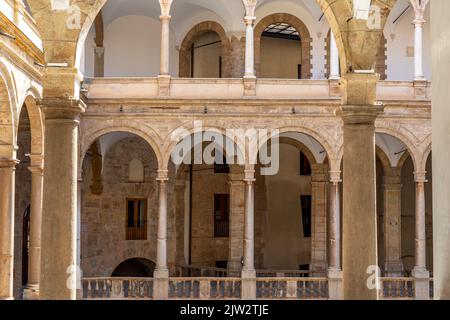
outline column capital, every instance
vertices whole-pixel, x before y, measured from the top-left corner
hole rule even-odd
[[[343,105],[337,113],[341,117],[345,124],[374,124],[377,117],[379,115],[383,112],[385,106],[381,105]]]
[[[162,170],[158,170],[157,172],[157,176],[156,180],[159,182],[167,182],[169,180],[168,175],[168,170],[164,170],[166,169]]]
[[[419,172],[414,172],[414,178],[416,183],[426,183],[429,181],[426,178],[427,171],[421,171]]]
[[[252,184],[255,180],[256,182],[255,175],[255,170],[253,169],[245,169],[244,172],[244,181],[248,183],[246,184]]]
[[[340,183],[342,182],[341,175],[341,171],[329,171],[329,178],[331,183],[336,184]]]
[[[253,16],[246,15],[244,18],[244,22],[248,27],[249,25],[253,26],[256,19],[256,18],[257,17]]]
[[[44,172],[44,168],[41,166],[29,166],[28,169],[32,174],[36,174],[37,175],[42,176]]]
[[[426,20],[422,18],[424,17],[416,17],[412,22],[412,24],[416,27],[422,27],[423,25],[426,21]]]
[[[383,178],[383,184],[386,185],[400,185],[401,187],[401,175],[385,175]]]
[[[78,116],[86,110],[86,105],[83,101],[79,99],[63,98],[45,98],[37,101],[37,105],[40,106],[43,111],[45,116],[45,120],[74,120],[78,118]]]
[[[172,17],[171,16],[170,14],[161,14],[159,18],[160,18],[160,20],[164,22],[165,21],[170,21]]]
[[[16,165],[17,165],[21,162],[17,159],[0,159],[0,169],[15,169]]]

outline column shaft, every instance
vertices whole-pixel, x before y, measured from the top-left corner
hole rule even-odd
[[[169,15],[161,15],[160,19],[161,21],[161,34],[160,69],[160,75],[169,75],[169,71],[170,37],[170,22],[171,16]]]
[[[254,188],[253,181],[246,181],[246,198],[245,221],[244,244],[244,264],[243,269],[246,271],[252,271],[255,269],[254,262]]]
[[[14,237],[14,209],[15,187],[15,166],[18,162],[15,160],[1,160],[0,163],[0,300],[13,299],[13,289]]]
[[[167,261],[167,179],[158,179],[159,193],[159,215],[158,224],[157,247],[157,257],[156,270],[160,272],[168,272]]]
[[[329,246],[330,250],[329,257],[329,266],[331,269],[340,270],[341,268],[341,263],[340,244],[341,240],[340,233],[340,202],[339,181],[331,181],[330,200],[330,206],[329,229]]]
[[[378,267],[377,254],[376,189],[375,174],[375,128],[374,124],[377,113],[376,107],[368,105],[369,106],[343,106],[344,132],[344,151],[343,176],[343,261],[344,300],[376,300],[378,296],[376,282],[370,285],[368,282],[370,270],[374,271]]]
[[[246,16],[244,20],[246,25],[246,39],[245,46],[246,44],[245,51],[245,75],[244,77],[250,78],[255,77],[254,58],[254,30],[253,25],[256,18],[254,17]]]
[[[31,167],[28,169],[32,172],[31,187],[31,201],[30,230],[29,251],[28,274],[28,280],[27,289],[35,290],[39,290],[40,270],[41,242],[42,205],[43,171],[42,167]]]
[[[242,268],[243,248],[243,242],[245,214],[245,185],[243,171],[239,166],[230,166],[231,171],[229,175],[230,199],[230,215],[229,238],[229,251],[228,268],[232,270],[239,270]]]
[[[402,188],[401,183],[401,178],[398,174],[394,176],[384,176],[384,212],[383,223],[384,245],[384,252],[385,256],[384,267],[387,276],[403,276],[403,265],[401,257],[401,190]]]
[[[416,180],[416,212],[415,245],[415,268],[417,269],[426,270],[426,232],[425,209],[425,180]]]
[[[48,99],[41,102],[45,117],[45,135],[46,169],[44,173],[43,201],[42,210],[41,258],[40,299],[49,300],[59,300],[76,299],[77,279],[76,255],[77,237],[77,172],[78,150],[78,116],[85,108],[79,100]]]
[[[413,24],[415,29],[414,36],[415,45],[414,50],[415,56],[414,54],[415,68],[415,80],[424,80],[423,65],[423,25],[425,21],[423,20],[414,20]]]
[[[329,79],[334,80],[336,80],[340,78],[339,54],[339,53],[333,32],[331,30],[330,35],[330,68]]]

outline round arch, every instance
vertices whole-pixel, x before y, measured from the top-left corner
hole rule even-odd
[[[133,134],[147,142],[155,154],[158,164],[158,168],[161,170],[166,167],[162,167],[164,164],[159,145],[155,138],[150,135],[142,130],[135,128],[127,126],[110,126],[112,127],[102,128],[97,130],[93,130],[85,132],[81,140],[81,147],[79,161],[80,159],[80,164],[82,163],[88,150],[93,143],[99,138],[107,134],[117,132],[123,132]],[[81,165],[78,167],[82,167]]]
[[[6,67],[0,61],[0,158],[10,159],[14,157],[15,153],[14,149],[16,137],[16,110],[15,97],[12,80]]]
[[[163,163],[167,168],[171,160],[172,153],[173,153],[179,143],[195,134],[202,133],[214,133],[218,134],[222,136],[229,141],[233,142],[236,149],[235,155],[240,155],[245,162],[246,160],[246,154],[242,151],[246,149],[243,147],[244,143],[239,138],[239,136],[230,136],[228,131],[223,128],[210,126],[206,126],[199,129],[200,128],[193,127],[184,129],[178,128],[172,131],[172,134],[176,134],[177,130],[181,130],[177,136],[175,136],[175,139],[168,139],[165,144],[163,150]]]
[[[42,112],[38,105],[37,106],[36,100],[40,98],[39,94],[35,92],[30,89],[27,94],[21,108],[26,108],[30,122],[31,136],[31,154],[35,156],[43,156],[44,152],[44,126]]]
[[[286,23],[295,28],[300,35],[302,52],[301,61],[302,66],[301,77],[303,79],[310,79],[312,76],[312,71],[311,56],[312,44],[311,46],[312,39],[309,31],[305,24],[300,19],[293,15],[286,13],[276,13],[268,16],[259,21],[254,30],[255,70],[257,76],[260,72],[261,68],[261,40],[264,29],[270,24],[279,23]]]
[[[215,32],[219,37],[222,45],[223,69],[223,77],[225,78],[230,77],[230,42],[223,27],[217,22],[213,21],[205,21],[196,25],[188,32],[184,38],[180,47],[179,56],[179,77],[183,77],[185,78],[189,77],[189,51],[192,45],[197,38],[204,34],[208,32]]]
[[[111,275],[113,277],[135,277],[144,278],[148,277],[149,278],[153,277],[153,273],[156,265],[153,261],[143,258],[132,258],[124,261],[119,264],[114,270]]]
[[[290,133],[299,133],[307,135],[314,139],[318,143],[319,143],[326,153],[327,158],[331,166],[331,160],[337,158],[337,154],[332,147],[332,144],[328,141],[326,137],[322,135],[318,132],[311,128],[294,126],[290,126],[288,127],[276,128],[279,132],[278,136],[282,136],[283,134]],[[259,148],[260,148],[270,139],[267,139],[259,142]],[[313,163],[317,162],[314,156],[315,161]]]
[[[416,171],[419,166],[420,157],[418,157],[418,152],[416,147],[415,149],[415,144],[406,136],[400,132],[387,128],[376,128],[376,134],[378,133],[385,134],[394,138],[395,138],[405,145],[410,155],[414,165]]]
[[[431,141],[427,141],[426,147],[425,147],[421,161],[420,171],[426,171],[426,166],[429,158],[432,152],[432,145]],[[431,139],[432,138],[428,139],[431,140]]]
[[[394,172],[392,172],[392,167],[390,163],[390,161],[383,149],[382,149],[378,146],[376,146],[376,156],[380,161],[382,165],[383,169],[385,175],[390,175]]]

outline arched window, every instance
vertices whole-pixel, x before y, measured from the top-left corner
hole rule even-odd
[[[132,159],[129,165],[129,179],[128,177],[129,182],[139,183],[144,182],[144,167],[143,163],[140,160],[136,159]]]

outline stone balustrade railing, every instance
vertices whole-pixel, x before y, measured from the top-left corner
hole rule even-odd
[[[169,299],[180,300],[206,300],[210,299],[237,300],[241,299],[242,285],[242,279],[238,277],[174,277],[169,279],[167,295]],[[256,298],[267,300],[318,300],[329,299],[328,279],[324,277],[263,277],[256,279]],[[145,278],[98,277],[100,278],[83,278],[80,295],[83,300],[153,300],[153,278]],[[408,277],[382,277],[380,281],[380,300],[410,300],[415,299],[414,278]],[[433,279],[430,279],[430,298],[433,299]]]
[[[272,79],[257,79],[255,86],[256,94],[252,99],[286,100],[298,100],[321,101],[328,100],[332,102],[340,100],[339,85],[335,82],[324,80],[294,80]],[[86,98],[92,100],[112,101],[116,100],[159,99],[159,84],[157,78],[86,78],[83,87]],[[235,100],[244,98],[244,83],[242,79],[209,79],[171,78],[169,95],[162,98],[167,99],[206,99],[211,100],[218,99]],[[381,101],[429,101],[431,86],[431,82],[424,82],[418,83],[410,81],[379,81],[377,88],[377,98]]]
[[[257,295],[257,299],[282,299],[305,300],[313,300],[328,299],[328,282],[327,278],[258,278],[256,281]]]
[[[111,278],[83,278],[81,282],[82,286],[81,290],[82,298],[87,300],[92,299],[96,300],[109,299],[153,299],[153,278],[127,278],[113,277]]]
[[[380,279],[381,284],[380,289],[380,297],[383,299],[413,299],[415,295],[414,286],[414,279],[407,277],[385,277]]]
[[[241,278],[170,278],[169,283],[169,299],[183,299],[181,300],[190,299],[223,299],[232,300],[241,298]]]

